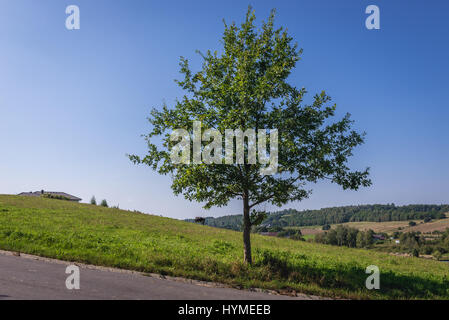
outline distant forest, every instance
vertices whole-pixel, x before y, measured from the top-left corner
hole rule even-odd
[[[449,212],[449,205],[416,205],[396,206],[393,204],[384,205],[377,204],[373,205],[365,205],[325,208],[318,210],[309,210],[299,211],[295,209],[288,209],[280,211],[268,213],[267,218],[262,222],[262,226],[268,226],[272,228],[299,226],[309,226],[365,221],[377,222],[392,221],[400,221],[429,218],[432,219],[440,219],[445,218],[445,213]],[[217,218],[209,217],[205,218],[205,224],[210,226],[235,230],[241,230],[242,220],[242,215],[230,215]],[[193,218],[185,221],[194,222]]]

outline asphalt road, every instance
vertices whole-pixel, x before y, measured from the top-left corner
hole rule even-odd
[[[146,276],[139,273],[124,272],[79,265],[80,275],[80,289],[69,290],[66,286],[66,279],[71,275],[66,273],[66,269],[69,263],[60,261],[43,259],[30,256],[16,256],[0,251],[0,299],[43,300],[51,300],[55,299],[62,300],[78,299],[89,300],[109,300],[113,299],[136,300],[249,300],[294,299],[314,299],[314,297],[305,296],[297,298],[276,295],[260,292],[255,292],[226,288],[211,287],[179,281],[169,280]]]

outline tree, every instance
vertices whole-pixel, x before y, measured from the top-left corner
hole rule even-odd
[[[412,221],[410,221],[409,224],[410,227],[416,226],[416,222]]]
[[[356,247],[357,245],[357,235],[360,233],[359,230],[358,230],[354,228],[348,228],[347,239],[347,246],[352,247]]]
[[[90,204],[94,205],[98,205],[97,204],[95,196],[92,196],[91,201],[90,199]]]
[[[356,245],[358,248],[362,248],[365,247],[365,241],[364,232],[358,232],[356,238]]]
[[[107,201],[104,199],[102,200],[100,205],[104,207],[108,207],[108,205]]]
[[[336,232],[337,245],[339,246],[343,246],[347,244],[348,229],[345,227],[341,225],[338,225],[335,230]]]
[[[364,246],[371,246],[374,242],[373,238],[374,234],[375,234],[373,230],[370,229],[370,230],[364,232]]]
[[[241,199],[243,210],[243,226],[244,260],[248,263],[252,263],[250,235],[251,226],[260,222],[265,213],[256,209],[264,203],[280,206],[292,201],[300,201],[308,197],[312,191],[305,188],[305,183],[313,183],[326,179],[347,189],[357,190],[360,186],[369,186],[368,169],[360,171],[350,171],[347,163],[355,147],[364,142],[364,135],[352,130],[352,121],[349,114],[338,120],[334,120],[336,107],[325,92],[315,95],[311,104],[304,103],[307,91],[288,83],[287,79],[299,60],[302,52],[283,28],[275,29],[274,24],[275,10],[272,11],[268,19],[258,31],[255,25],[255,13],[249,8],[244,22],[240,25],[224,23],[223,47],[220,53],[209,51],[200,54],[203,60],[202,69],[192,73],[187,59],[180,57],[180,71],[184,78],[176,82],[186,94],[171,108],[164,104],[160,110],[153,109],[148,119],[153,129],[145,137],[148,144],[148,154],[142,158],[136,155],[129,155],[130,161],[147,165],[161,174],[170,174],[173,180],[172,189],[176,195],[183,194],[186,200],[204,202],[204,208],[209,209],[214,206],[226,206],[231,199]],[[244,131],[252,128],[256,132],[274,129],[266,137],[270,146],[270,155],[277,152],[277,173],[261,175],[261,169],[266,168],[259,154],[256,165],[247,160],[250,147],[246,138],[242,141],[246,162],[240,163],[226,164],[225,153],[212,154],[220,159],[220,164],[175,163],[170,160],[170,149],[180,142],[170,140],[170,133],[174,130],[181,128],[200,141],[202,150],[211,141],[194,135],[194,121],[201,121],[202,129],[216,129],[223,135],[226,129]],[[278,135],[278,141],[271,134],[276,128]]]
[[[332,229],[325,233],[325,243],[333,245],[338,245],[337,233],[335,229]]]

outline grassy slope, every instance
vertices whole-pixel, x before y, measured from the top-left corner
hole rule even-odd
[[[221,282],[239,286],[301,291],[307,293],[338,297],[359,298],[449,298],[448,264],[416,258],[396,257],[377,252],[323,245],[256,235],[252,236],[255,263],[250,268],[242,263],[242,246],[241,233],[227,230],[202,226],[166,218],[57,200],[11,196],[0,196],[0,248],[55,258],[101,265]],[[381,270],[381,290],[368,291],[365,287],[365,267],[376,264]]]

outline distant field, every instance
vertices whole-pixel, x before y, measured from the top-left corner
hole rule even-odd
[[[375,232],[380,233],[380,232],[391,233],[398,230],[400,228],[405,228],[400,231],[406,232],[407,230],[405,229],[409,228],[409,221],[389,221],[385,222],[354,222],[344,223],[343,225],[358,229],[363,231],[371,229]],[[418,224],[422,222],[418,220],[413,220]]]
[[[239,287],[256,287],[277,290],[284,293],[294,291],[325,296],[361,299],[449,299],[448,267],[446,263],[410,257],[397,257],[384,253],[360,249],[331,246],[252,234],[254,263],[251,267],[243,263],[242,233],[204,226],[172,219],[120,210],[58,200],[12,196],[0,196],[0,249],[21,252],[59,259],[147,272],[151,272],[202,280],[220,282]],[[368,265],[377,265],[381,272],[381,290],[366,290],[365,285],[366,275],[365,270]]]
[[[407,227],[407,231],[419,231],[423,233],[426,233],[434,231],[445,231],[448,227],[449,229],[449,219],[441,219],[443,220],[438,220],[427,223],[420,224],[416,226],[412,227]]]
[[[392,233],[396,231],[406,232],[419,231],[423,233],[426,233],[434,231],[445,231],[449,226],[449,219],[443,219],[425,223],[421,220],[411,220],[417,222],[417,225],[413,227],[408,226],[410,221],[398,221],[376,222],[353,222],[343,223],[343,225],[357,229],[363,231],[369,230],[370,229],[377,233]],[[316,226],[312,227],[299,227],[303,235],[315,235],[321,233],[323,233],[322,226]],[[334,228],[338,225],[336,224],[330,227]],[[403,230],[399,230],[400,227]]]

